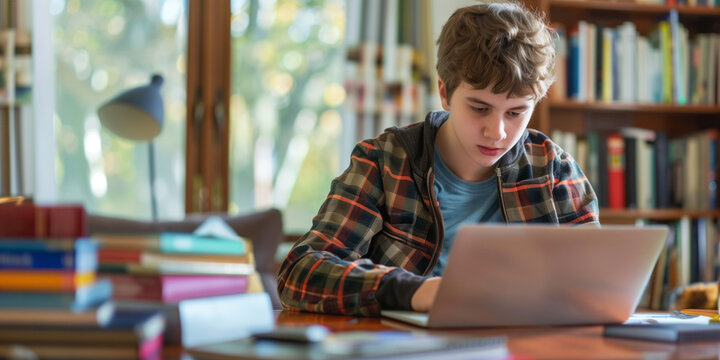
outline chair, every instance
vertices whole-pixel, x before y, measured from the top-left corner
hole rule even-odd
[[[248,239],[252,242],[256,263],[256,267],[265,290],[270,296],[274,309],[282,309],[277,292],[274,258],[278,245],[284,238],[281,211],[274,209],[265,211],[237,216],[231,216],[224,214],[217,214],[239,235]],[[87,214],[88,234],[141,234],[167,232],[192,233],[209,216],[215,214],[206,214],[190,215],[183,220],[177,221],[169,221],[147,222]]]

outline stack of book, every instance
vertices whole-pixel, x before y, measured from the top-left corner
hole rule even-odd
[[[94,239],[86,237],[86,216],[82,205],[36,205],[29,201],[0,202],[0,354],[26,358],[121,359],[161,359],[165,318],[157,311],[119,308],[112,300],[112,282],[97,278],[99,244]]]
[[[262,329],[272,325],[272,307],[257,274],[250,242],[238,237],[219,237],[194,234],[165,232],[167,233],[140,235],[96,234],[92,236],[101,244],[98,253],[100,279],[107,280],[114,284],[113,301],[126,308],[162,311],[168,324],[165,339],[167,343],[189,345],[201,340],[208,341],[245,336],[249,325],[257,322]],[[216,331],[229,322],[238,322],[246,324],[243,328],[229,331]],[[215,318],[209,313],[222,308],[233,308],[233,314],[219,314]],[[246,311],[243,318],[237,318]]]
[[[254,261],[251,253],[247,251],[248,245],[243,239],[221,238],[180,233],[164,233],[157,235],[98,235],[94,237],[102,244],[98,254],[101,277],[110,280],[115,287],[114,300],[137,300],[156,301],[169,303],[183,300],[203,297],[247,293],[255,273]]]
[[[111,302],[112,286],[108,280],[96,280],[97,260],[97,243],[89,238],[70,239],[0,238],[0,354],[27,353],[43,358],[73,358],[122,359],[127,358],[158,359],[162,353],[164,318],[158,311],[119,309]]]

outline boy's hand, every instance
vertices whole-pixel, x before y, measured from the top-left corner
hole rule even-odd
[[[417,312],[428,312],[431,306],[434,301],[436,295],[442,278],[440,277],[432,277],[434,278],[429,278],[422,283],[421,285],[416,291],[412,297],[411,302],[412,309]]]

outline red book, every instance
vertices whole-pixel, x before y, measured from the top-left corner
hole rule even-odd
[[[248,286],[248,278],[244,276],[202,275],[162,275],[158,274],[140,275],[112,274],[102,274],[101,276],[110,280],[113,284],[113,298],[117,300],[143,300],[173,302],[189,299],[205,297],[246,293]]]
[[[98,264],[140,264],[142,255],[144,251],[140,249],[121,249],[103,248],[99,248],[98,251]]]
[[[78,204],[56,205],[38,205],[25,203],[20,205],[6,204],[0,205],[0,237],[34,237],[38,238],[57,237],[66,237],[66,238],[87,236],[87,229],[86,214],[83,206]]]
[[[625,161],[624,157],[625,151],[625,144],[622,135],[613,133],[608,135],[606,139],[607,145],[608,198],[608,206],[612,209],[624,209],[626,204]]]

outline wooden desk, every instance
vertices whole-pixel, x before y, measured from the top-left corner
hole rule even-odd
[[[427,331],[434,334],[459,334],[477,336],[505,335],[508,339],[508,347],[511,354],[519,358],[542,359],[667,359],[720,359],[720,342],[696,342],[677,345],[669,343],[642,341],[608,338],[602,337],[602,326],[547,327],[515,328]],[[377,318],[365,318],[314,314],[282,311],[277,313],[277,325],[323,324],[333,331],[368,330],[406,330],[425,331],[420,328],[387,319]]]

